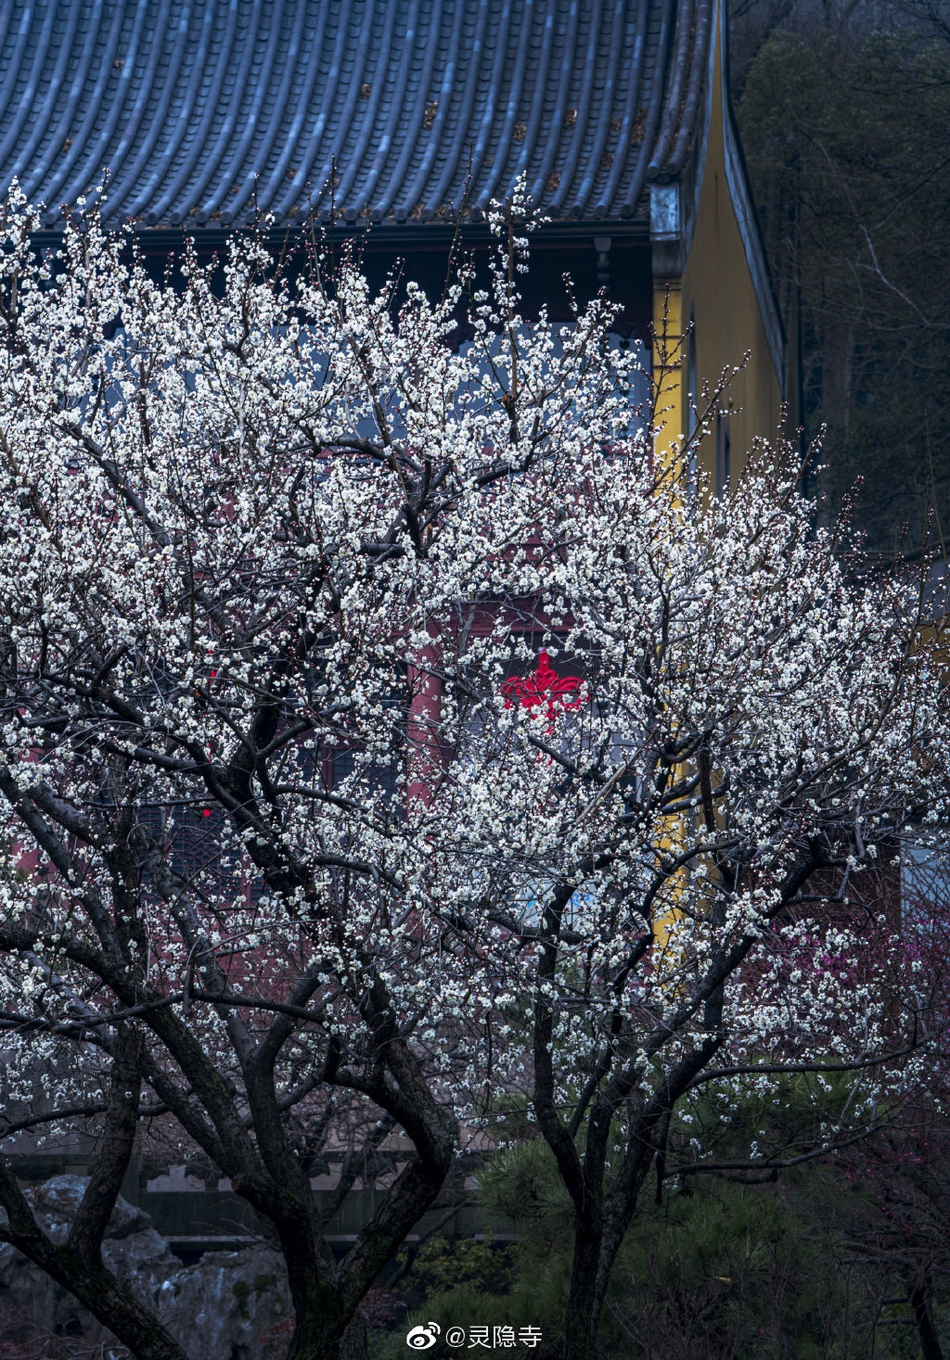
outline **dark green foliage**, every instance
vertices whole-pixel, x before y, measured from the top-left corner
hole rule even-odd
[[[877,1218],[879,1195],[855,1162],[812,1163],[765,1183],[743,1184],[723,1176],[694,1176],[669,1185],[658,1204],[652,1182],[644,1192],[637,1220],[624,1244],[614,1273],[600,1335],[603,1360],[895,1360],[916,1360],[920,1352],[917,1330],[896,1260],[865,1250],[860,1239],[869,1217]],[[411,1306],[408,1317],[388,1336],[376,1332],[376,1360],[408,1355],[403,1339],[411,1325],[434,1322],[442,1328],[503,1325],[540,1327],[545,1339],[536,1354],[544,1360],[557,1360],[570,1271],[571,1210],[544,1142],[538,1139],[512,1146],[494,1156],[479,1177],[479,1203],[496,1231],[518,1234],[508,1247],[491,1240],[450,1243],[438,1238],[422,1246],[399,1288]],[[720,1156],[767,1124],[769,1137],[794,1135],[811,1111],[811,1098],[801,1085],[790,1081],[779,1105],[746,1101],[731,1124],[723,1123],[714,1107],[693,1112]],[[948,1312],[944,1286],[938,1279],[933,1302],[938,1327]]]
[[[803,350],[805,414],[812,433],[827,423],[822,482],[831,512],[860,477],[857,519],[875,552],[917,551],[928,536],[936,544],[950,531],[950,215],[950,158],[946,155],[950,112],[950,31],[911,20],[896,4],[865,11],[862,23],[831,22],[799,5],[796,28],[774,28],[749,63],[737,112],[779,299],[791,335],[800,327]]]
[[[875,1299],[867,1281],[842,1268],[840,1245],[833,1228],[815,1220],[807,1205],[807,1183],[749,1187],[715,1179],[675,1193],[645,1217],[642,1231],[631,1237],[618,1264],[608,1314],[614,1353],[622,1355],[626,1339],[629,1354],[661,1355],[672,1360],[696,1356],[717,1360],[751,1356],[799,1360],[870,1355]],[[877,1354],[894,1357],[914,1351],[884,1349]]]
[[[370,1352],[379,1360],[410,1353],[402,1343],[407,1332],[416,1324],[438,1323],[442,1334],[451,1326],[471,1327],[478,1326],[542,1327],[545,1340],[531,1353],[539,1360],[557,1360],[569,1278],[569,1258],[563,1236],[553,1257],[550,1252],[538,1253],[538,1241],[532,1233],[516,1244],[499,1243],[489,1231],[484,1238],[450,1242],[438,1236],[426,1241],[410,1260],[404,1256],[400,1263],[409,1268],[393,1291],[408,1304],[408,1314],[390,1335],[375,1334],[376,1349]],[[523,1188],[514,1177],[511,1183],[519,1194]],[[479,1347],[479,1355],[492,1355],[496,1352]],[[549,1263],[542,1269],[535,1268],[547,1257]],[[497,1354],[511,1355],[508,1347]]]
[[[512,1263],[510,1247],[496,1246],[489,1233],[482,1239],[464,1239],[451,1243],[441,1236],[430,1238],[417,1250],[402,1293],[411,1300],[417,1298],[420,1302],[435,1294],[454,1289],[469,1289],[478,1293],[505,1294],[510,1286]]]

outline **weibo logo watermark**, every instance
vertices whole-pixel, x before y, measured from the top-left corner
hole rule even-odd
[[[435,1345],[441,1330],[439,1324],[431,1322],[426,1325],[419,1325],[412,1328],[408,1333],[406,1339],[406,1343],[412,1350],[426,1350]]]

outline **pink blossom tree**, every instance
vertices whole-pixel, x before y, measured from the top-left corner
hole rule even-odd
[[[8,1165],[0,1169],[1,1235],[67,1288],[141,1360],[185,1360],[188,1347],[102,1265],[100,1243],[136,1140],[156,1117],[179,1128],[257,1212],[285,1257],[295,1317],[289,1360],[329,1360],[358,1345],[360,1300],[438,1193],[466,1139],[497,1136],[499,1108],[520,1092],[573,1201],[576,1251],[563,1347],[570,1360],[591,1355],[611,1267],[673,1118],[702,1084],[726,1099],[788,1067],[867,1070],[923,1033],[913,980],[881,993],[895,923],[880,903],[859,917],[845,908],[853,871],[885,854],[908,815],[943,815],[945,730],[939,669],[917,636],[920,590],[898,574],[865,586],[850,580],[842,536],[815,530],[784,459],[763,449],[726,500],[683,491],[673,466],[655,466],[649,429],[630,435],[629,362],[607,343],[614,311],[599,298],[560,331],[519,315],[523,202],[492,213],[498,253],[485,291],[464,266],[442,301],[372,294],[352,261],[330,271],[319,251],[298,283],[283,279],[258,237],[231,243],[221,295],[189,249],[183,291],[152,283],[127,240],[104,236],[94,213],[66,227],[57,258],[38,261],[30,239],[38,221],[14,187],[3,220],[0,392],[0,776],[5,864],[0,913],[0,1004],[9,1110],[0,1134],[88,1127],[100,1133],[86,1196],[65,1244],[47,1237]],[[347,1105],[391,1126],[399,1172],[343,1261],[334,1259],[296,1130]],[[863,1087],[818,1140],[828,1146],[874,1121]],[[467,295],[475,341],[454,352],[447,342]]]

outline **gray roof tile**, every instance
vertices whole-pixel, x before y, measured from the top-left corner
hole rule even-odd
[[[135,218],[146,226],[251,221],[256,207],[288,222],[313,204],[326,218],[332,203],[345,220],[424,221],[449,217],[464,203],[477,213],[525,172],[532,195],[553,218],[603,221],[633,217],[647,179],[677,176],[695,139],[707,74],[713,0],[7,0],[0,8],[0,184],[17,175],[30,198],[48,204],[50,225],[109,171],[107,219]]]

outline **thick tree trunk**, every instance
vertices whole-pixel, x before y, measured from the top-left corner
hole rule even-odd
[[[613,1187],[613,1194],[622,1196],[622,1205],[608,1203],[595,1220],[582,1223],[576,1220],[574,1257],[565,1323],[565,1360],[591,1360],[597,1349],[597,1335],[613,1267],[628,1226],[633,1219],[640,1190],[653,1160],[653,1154],[642,1156],[629,1185]]]
[[[364,1318],[358,1313],[350,1323],[343,1337],[340,1348],[340,1360],[367,1360],[367,1330]]]
[[[915,1318],[921,1349],[922,1360],[943,1360],[943,1353],[932,1315],[932,1295],[931,1284],[929,1278],[911,1288],[908,1296]]]
[[[287,1360],[340,1360],[342,1339],[346,1328],[342,1301],[337,1290],[327,1287],[315,1290],[309,1302],[309,1307],[296,1306],[296,1324],[287,1355]]]
[[[599,1262],[602,1245],[602,1233],[593,1229],[579,1227],[576,1233],[574,1257],[566,1317],[564,1354],[565,1360],[589,1360],[593,1356],[600,1310],[596,1304],[596,1288]]]
[[[343,1304],[340,1295],[327,1290],[324,1298],[314,1299],[314,1307],[306,1319],[299,1319],[287,1353],[287,1360],[367,1360],[367,1333],[365,1321],[358,1311],[347,1323],[343,1321]]]

